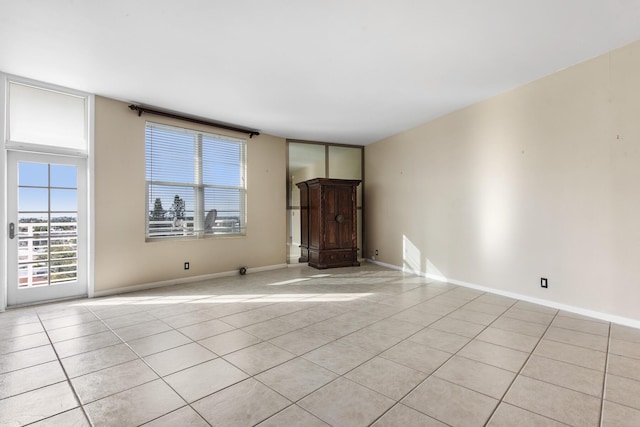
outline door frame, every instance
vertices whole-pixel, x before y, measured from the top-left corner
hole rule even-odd
[[[18,205],[18,184],[17,173],[21,162],[57,165],[64,165],[75,166],[77,170],[77,264],[77,274],[76,281],[65,284],[51,284],[33,289],[20,289],[16,287],[19,278],[18,271],[19,261],[18,236],[10,240],[7,246],[7,306],[17,306],[37,304],[48,301],[79,297],[87,295],[88,284],[87,275],[87,215],[86,158],[77,156],[63,156],[46,153],[36,153],[21,151],[11,150],[7,152],[8,172],[15,173],[16,177],[7,176],[7,219],[19,228]]]
[[[86,173],[87,205],[86,209],[87,231],[87,252],[86,256],[87,280],[87,294],[90,299],[94,296],[95,288],[95,177],[95,95],[55,85],[4,73],[0,69],[0,131],[2,135],[0,142],[0,199],[0,267],[0,313],[7,309],[8,269],[8,197],[7,193],[8,163],[8,150],[7,145],[9,133],[8,125],[7,96],[7,88],[10,81],[17,82],[85,97],[86,98],[87,140],[87,152],[83,155],[86,159]],[[57,151],[54,146],[46,150],[38,150],[43,154],[67,154],[63,150]]]
[[[7,101],[6,94],[6,88],[8,83],[8,79],[6,75],[0,73],[1,80],[0,89],[0,129],[2,132],[2,146],[0,150],[0,163],[1,167],[0,180],[1,197],[0,198],[0,224],[3,224],[0,228],[0,271],[4,272],[0,278],[0,312],[5,310],[7,298],[7,284],[8,280],[7,273],[7,258],[6,251],[8,244],[7,198],[7,189],[6,185],[7,173],[7,168],[6,141],[8,132],[6,124],[7,119],[6,108]]]

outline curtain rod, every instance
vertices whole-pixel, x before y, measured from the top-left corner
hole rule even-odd
[[[139,117],[144,113],[166,117],[203,125],[219,128],[242,133],[249,134],[250,139],[251,137],[260,135],[260,132],[217,123],[199,119],[166,112],[132,104],[128,107],[133,111],[137,111]]]

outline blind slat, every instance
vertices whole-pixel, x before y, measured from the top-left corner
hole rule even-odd
[[[146,177],[148,189],[147,237],[175,237],[224,233],[225,234],[238,234],[244,232],[246,191],[245,184],[245,165],[246,140],[163,125],[148,122],[146,126],[145,144],[146,150]],[[217,213],[216,221],[206,229],[205,218],[214,209]]]

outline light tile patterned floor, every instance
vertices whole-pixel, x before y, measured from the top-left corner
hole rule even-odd
[[[182,426],[327,426],[511,426],[515,425],[640,426],[640,331],[517,300],[411,276],[366,263],[362,267],[319,271],[304,266],[89,300],[85,299],[0,312],[0,426],[12,425]]]

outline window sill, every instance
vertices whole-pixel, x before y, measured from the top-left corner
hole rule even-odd
[[[170,237],[172,236],[154,237],[146,237],[144,241],[148,243],[151,242],[192,241],[217,240],[245,238],[247,235],[245,232],[241,234],[215,234],[205,235],[201,237],[195,236],[179,236]]]

